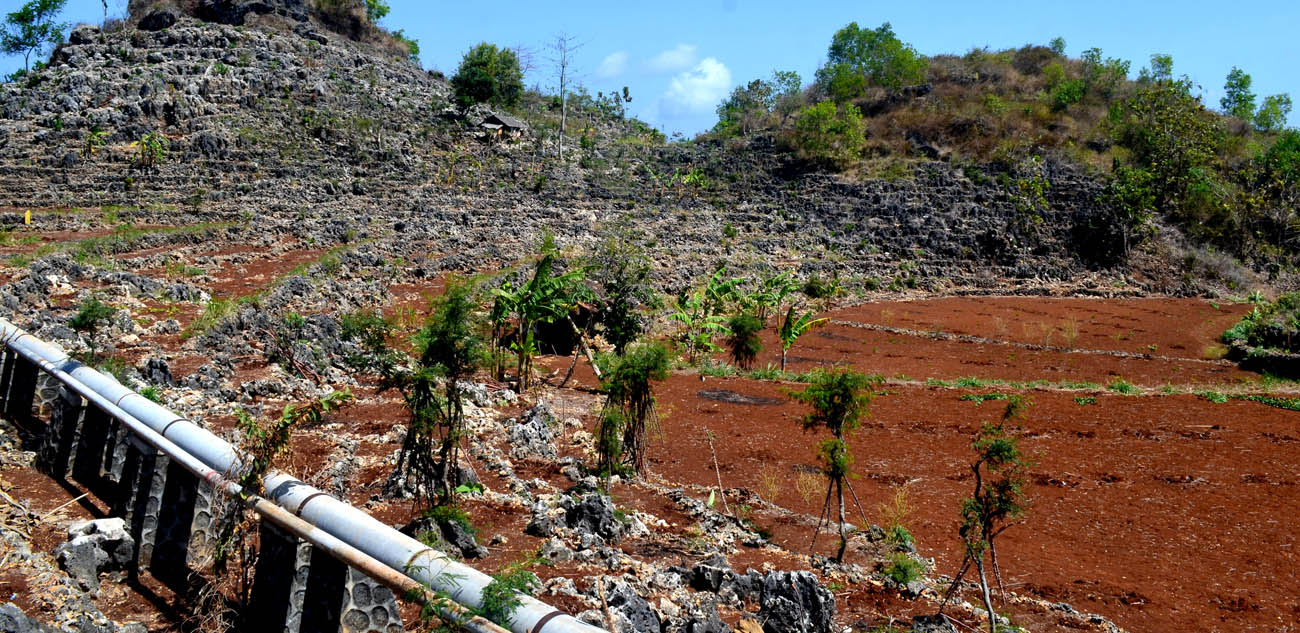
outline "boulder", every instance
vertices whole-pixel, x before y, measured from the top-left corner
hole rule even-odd
[[[562,514],[549,506],[543,501],[537,500],[531,507],[532,518],[525,529],[525,533],[535,536],[544,537],[553,536],[559,527],[564,527]]]
[[[597,493],[591,493],[584,496],[576,503],[570,501],[566,504],[565,521],[567,526],[581,534],[596,534],[609,543],[615,543],[622,535],[625,527],[615,518],[613,505],[608,496]]]
[[[175,9],[170,7],[164,7],[152,11],[142,18],[138,24],[138,29],[146,31],[159,31],[170,27],[176,23],[179,18]]]
[[[167,360],[157,357],[146,359],[140,369],[140,372],[144,380],[151,385],[164,386],[171,386],[175,384]]]
[[[462,522],[448,519],[439,519],[438,524],[444,541],[456,548],[465,559],[481,558],[486,557],[489,553],[487,549],[477,543],[473,531]]]
[[[627,624],[626,633],[662,633],[662,623],[659,616],[644,598],[640,597],[628,583],[620,581],[615,581],[612,588],[607,591],[607,600],[610,610],[625,618]]]
[[[70,527],[68,533],[69,541],[57,547],[54,553],[61,567],[77,580],[84,590],[94,592],[99,589],[99,573],[125,570],[133,561],[135,550],[135,542],[125,528],[124,519],[113,518],[77,523]]]
[[[0,633],[55,633],[56,630],[36,620],[30,618],[13,603],[0,605]]]
[[[834,595],[818,583],[816,576],[806,571],[773,571],[764,578],[760,603],[759,620],[763,622],[764,633],[802,633],[807,632],[830,633],[835,609]]]
[[[509,427],[509,439],[513,446],[512,455],[516,459],[528,456],[535,456],[552,458],[556,456],[556,451],[553,445],[550,427],[554,424],[556,419],[549,406],[544,403],[540,403],[523,415],[519,421]]]
[[[704,561],[694,566],[691,571],[690,585],[693,590],[717,593],[725,581],[734,575],[725,556],[721,554],[714,554]]]

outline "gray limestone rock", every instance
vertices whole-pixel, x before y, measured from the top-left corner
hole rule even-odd
[[[556,451],[552,442],[551,425],[555,423],[555,417],[548,405],[540,403],[531,409],[517,422],[509,426],[509,439],[513,446],[512,457],[521,458],[526,456],[555,457]]]
[[[764,622],[764,633],[830,633],[835,610],[835,600],[833,595],[818,583],[816,576],[806,571],[773,571],[764,578],[760,603],[759,620]]]

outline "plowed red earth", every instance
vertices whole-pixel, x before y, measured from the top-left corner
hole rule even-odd
[[[1113,393],[1031,389],[1020,392],[1034,401],[1023,424],[1022,447],[1035,456],[1030,491],[1034,504],[1024,523],[1004,534],[998,550],[1009,588],[1107,616],[1131,632],[1288,631],[1300,620],[1300,559],[1296,552],[1300,531],[1300,414],[1244,400],[1217,404],[1191,394],[1123,396]],[[915,379],[975,376],[988,379],[1108,382],[1115,375],[1147,386],[1257,385],[1258,377],[1221,361],[1204,361],[1197,357],[1245,308],[1212,305],[1202,301],[1148,300],[1118,301],[956,298],[931,301],[879,303],[833,313],[831,318],[878,323],[882,313],[895,316],[892,326],[999,337],[994,320],[1057,323],[1068,315],[1078,315],[1081,333],[1074,343],[1130,352],[1117,333],[1161,349],[1188,350],[1190,358],[1145,358],[943,340],[833,325],[799,340],[790,354],[802,357],[792,370],[835,362],[890,376],[903,373]],[[820,434],[801,432],[798,419],[807,409],[789,402],[785,391],[802,385],[678,374],[656,391],[665,415],[663,444],[651,448],[651,470],[670,480],[710,486],[716,482],[705,432],[714,433],[724,486],[775,492],[778,505],[815,515],[821,510],[824,488],[800,495],[798,477],[812,465]],[[899,485],[907,484],[916,509],[912,524],[923,555],[936,557],[940,573],[953,574],[963,554],[957,532],[959,503],[972,491],[970,440],[983,422],[1001,418],[1003,403],[961,401],[962,390],[896,381],[871,403],[872,416],[851,439],[858,478],[852,483],[871,519]],[[790,550],[807,551],[811,531],[803,526],[774,525],[775,539]],[[833,539],[822,537],[819,549],[832,554]]]

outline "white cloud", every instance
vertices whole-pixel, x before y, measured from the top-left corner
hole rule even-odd
[[[671,81],[668,89],[661,99],[663,113],[677,116],[711,111],[728,92],[731,87],[731,72],[724,64],[715,58],[709,57],[701,61],[690,70],[677,74]]]
[[[628,59],[628,53],[624,51],[618,51],[605,57],[600,66],[596,69],[595,74],[598,78],[605,79],[613,78],[619,76],[625,71]]]
[[[664,51],[648,61],[645,66],[650,72],[661,73],[676,72],[690,67],[695,63],[697,47],[693,45],[679,44],[675,47]]]

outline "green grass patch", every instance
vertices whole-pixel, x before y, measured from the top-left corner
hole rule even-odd
[[[1235,396],[1232,398],[1255,402],[1277,408],[1293,411],[1300,411],[1300,398],[1292,398],[1258,395],[1248,395],[1244,396]]]
[[[1011,397],[1007,394],[995,393],[991,393],[989,394],[964,394],[959,399],[963,401],[970,401],[974,402],[978,405],[986,401],[995,400],[1007,400]]]
[[[1141,388],[1133,384],[1128,382],[1122,378],[1117,377],[1106,387],[1109,391],[1123,395],[1137,395],[1142,392]]]
[[[1227,394],[1211,391],[1199,391],[1196,395],[1213,403],[1222,404],[1232,400],[1237,400],[1254,402],[1268,406],[1291,411],[1300,411],[1300,397],[1284,397],[1264,395],[1249,395]]]

